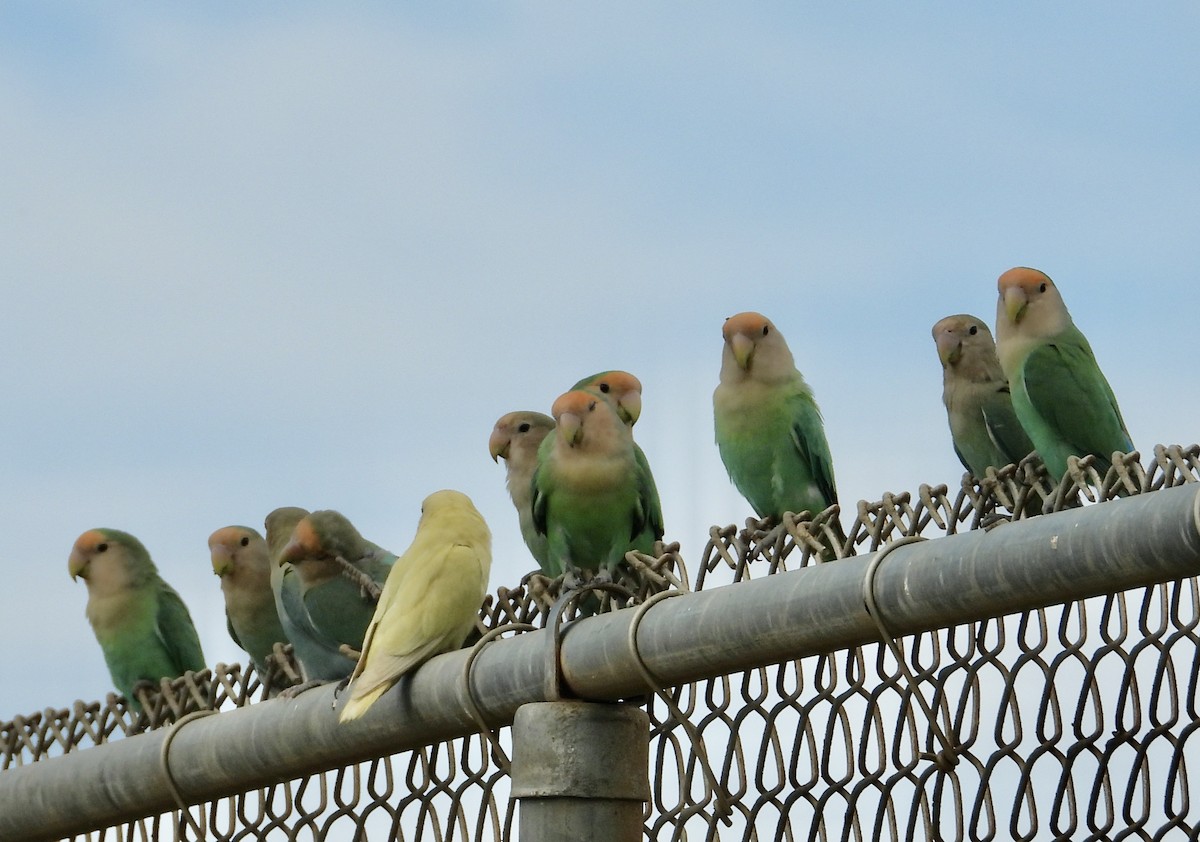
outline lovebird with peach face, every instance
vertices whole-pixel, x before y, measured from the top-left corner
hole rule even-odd
[[[726,319],[722,330],[724,343],[719,383],[713,394],[715,440],[730,479],[760,518],[781,518],[785,512],[816,514],[838,502],[832,462],[820,412],[809,387],[796,367],[793,356],[782,334],[768,318],[756,312],[744,312]]]
[[[976,477],[983,477],[988,467],[999,468],[1019,462],[1033,451],[1034,447],[1014,411],[1008,382],[1000,366],[991,332],[985,323],[973,316],[961,314],[943,318],[933,326],[932,333],[943,370],[943,401],[946,409],[955,452],[963,466]]]
[[[338,641],[321,633],[314,624],[305,607],[299,574],[292,565],[282,559],[284,550],[288,547],[295,527],[309,514],[308,510],[298,507],[280,507],[268,514],[264,522],[266,540],[271,566],[271,587],[282,626],[293,647],[293,653],[305,682],[300,687],[311,687],[349,677],[355,662],[341,653]]]
[[[582,379],[572,389],[590,392],[599,395],[611,404],[624,424],[632,430],[641,414],[642,408],[642,385],[639,379],[631,373],[620,370],[610,370]],[[634,441],[634,453],[640,475],[648,482],[649,510],[661,512],[661,503],[648,459],[640,445]]]
[[[138,711],[141,707],[134,696],[134,687],[141,682],[149,682],[157,686],[161,678],[174,679],[189,671],[198,672],[206,668],[200,642],[188,610],[176,591],[161,578],[146,548],[133,535],[114,529],[91,529],[79,536],[70,553],[68,567],[70,576],[84,578],[88,590],[87,617],[93,628],[115,686]]]
[[[649,554],[663,534],[662,514],[649,470],[637,458],[632,435],[613,404],[597,394],[574,389],[558,397],[551,408],[556,430],[543,441],[534,475],[532,510],[535,529],[548,540],[548,561],[542,572],[553,578],[566,572],[578,577],[582,573],[613,578],[626,553],[634,549]]]
[[[532,476],[537,463],[538,450],[542,442],[554,429],[554,419],[540,412],[528,411],[509,412],[497,421],[489,438],[489,452],[494,461],[501,459],[505,460],[507,490],[518,513],[519,525],[523,540],[540,567],[546,567],[548,556],[548,547],[545,535],[538,532],[533,524],[532,505]]]
[[[289,643],[281,623],[271,585],[271,566],[266,542],[256,530],[242,526],[227,526],[213,532],[208,541],[213,571],[219,577],[226,607],[227,629],[234,642],[247,653],[260,675],[265,674],[267,657],[272,653],[275,643]]]
[[[280,555],[279,562],[291,565],[297,577],[304,610],[319,635],[336,646],[345,645],[356,651],[361,649],[366,629],[375,611],[378,593],[397,557],[367,541],[344,515],[332,510],[310,512],[298,522]],[[352,581],[346,568],[338,559],[349,563],[361,576],[361,582]]]
[[[1019,266],[999,276],[996,324],[996,343],[1000,364],[1009,382],[1015,413],[1053,478],[1058,479],[1066,473],[1068,456],[1094,455],[1101,474],[1111,466],[1113,452],[1131,452],[1134,447],[1110,385],[1102,373],[1087,339],[1074,324],[1056,285],[1044,272]]]

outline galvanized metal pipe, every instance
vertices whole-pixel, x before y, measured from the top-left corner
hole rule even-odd
[[[512,796],[520,800],[520,842],[639,842],[643,836],[643,805],[649,798],[649,719],[644,710],[632,706],[573,701],[531,703],[518,709],[513,725]]]
[[[1200,486],[1189,485],[897,548],[881,565],[874,583],[879,609],[894,634],[904,635],[1200,574]],[[294,700],[274,700],[188,722],[174,738],[168,759],[175,780],[188,803],[197,803],[473,732],[463,677],[466,651],[435,658],[387,694],[360,721],[344,726],[335,722],[333,688],[315,689]],[[863,606],[863,581],[871,556],[863,556],[662,601],[642,617],[636,638],[642,661],[666,687],[870,642],[879,634]],[[170,810],[175,805],[160,756],[166,732],[158,731],[0,772],[0,840],[55,839]],[[586,700],[613,700],[641,694],[645,689],[627,639],[635,611],[627,610],[584,620],[566,627],[560,652],[564,691]],[[476,659],[472,684],[479,708],[492,726],[509,725],[521,704],[553,699],[550,634],[537,632],[491,643]]]

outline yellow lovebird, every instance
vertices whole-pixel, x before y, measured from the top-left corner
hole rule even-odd
[[[486,523],[467,495],[451,490],[441,490],[430,495],[423,501],[421,518],[413,542],[390,571],[363,643],[361,658],[351,677],[351,695],[339,715],[343,723],[357,718],[405,674],[433,656],[459,648],[474,625],[486,591],[491,562],[491,533]]]

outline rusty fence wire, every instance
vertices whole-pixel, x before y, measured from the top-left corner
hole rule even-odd
[[[1200,768],[1196,687],[1200,672],[1200,591],[1194,578],[902,638],[897,646],[867,645],[671,688],[672,706],[649,696],[652,799],[645,809],[647,839],[842,840],[1193,839],[1200,835],[1200,790],[1191,785]],[[220,840],[367,839],[480,840],[516,838],[509,775],[488,741],[476,735],[356,764],[75,838],[96,842],[178,838]],[[1088,459],[1072,460],[1067,477],[1056,485],[1034,459],[963,482],[956,490],[938,485],[859,504],[842,545],[830,524],[838,512],[713,529],[690,586],[701,590],[886,548],[900,541],[991,528],[1007,521],[1200,480],[1200,447],[1158,447],[1143,466],[1139,453],[1128,454],[1101,476]],[[188,675],[143,696],[141,713],[117,696],[0,721],[0,771],[169,725],[187,714],[268,702],[268,688],[292,684],[298,677],[287,650],[279,650],[264,677],[236,664]],[[545,625],[554,585],[533,577],[489,597],[481,611],[480,632],[513,623]],[[690,587],[676,547],[668,546],[659,556],[634,559],[643,601],[651,591]],[[498,744],[511,757],[511,730],[501,729]]]

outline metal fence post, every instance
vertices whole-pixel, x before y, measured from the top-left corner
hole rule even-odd
[[[517,710],[513,726],[512,796],[520,800],[520,842],[639,842],[643,837],[644,802],[649,799],[649,718],[642,709],[626,705],[570,701],[525,704]]]

